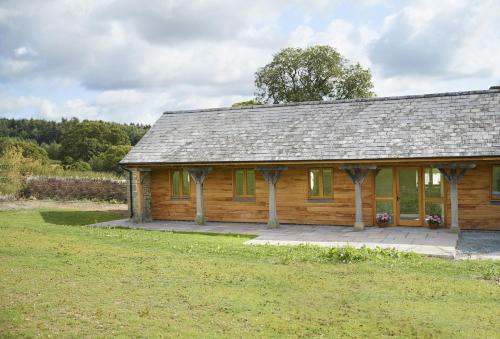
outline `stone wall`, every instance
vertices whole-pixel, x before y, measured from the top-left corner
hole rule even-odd
[[[151,174],[149,169],[135,169],[132,171],[133,175],[132,183],[133,213],[133,222],[146,222],[151,220]]]
[[[71,200],[86,199],[109,200],[114,200],[126,202],[127,198],[128,185],[126,180],[100,179],[65,177],[51,177],[31,176],[26,178],[25,182],[25,186],[23,190],[23,196],[28,197],[34,197],[38,199],[52,199]]]

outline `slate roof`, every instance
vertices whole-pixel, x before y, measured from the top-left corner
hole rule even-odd
[[[361,99],[258,106],[239,108],[222,108],[165,112],[140,141],[120,163],[125,164],[252,162],[265,162],[327,160],[395,159],[452,157],[500,156],[500,88],[483,91],[458,92],[425,95]]]

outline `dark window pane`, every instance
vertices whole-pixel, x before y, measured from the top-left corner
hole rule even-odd
[[[320,192],[319,191],[319,177],[320,171],[316,169],[314,170],[310,170],[309,173],[309,194],[312,196],[319,196]]]
[[[492,192],[495,197],[500,197],[500,166],[495,166],[494,168],[493,166],[492,183],[492,188],[493,192]]]
[[[180,194],[180,171],[174,171],[172,177],[172,195],[175,196],[179,196]]]
[[[393,193],[393,178],[392,169],[381,169],[378,173],[376,177],[376,196],[379,197],[392,197]]]
[[[403,169],[399,171],[400,207],[400,219],[405,220],[418,220],[419,216],[419,211],[418,174],[418,170],[414,169]]]
[[[190,193],[190,177],[188,172],[187,171],[183,171],[183,195],[189,195]]]
[[[333,196],[332,195],[332,169],[323,169],[323,195],[329,197]]]
[[[247,195],[251,196],[255,195],[255,175],[254,170],[249,169],[248,171],[247,169]]]
[[[444,193],[443,179],[441,174],[438,169],[432,168],[426,168],[424,174],[424,179],[425,193],[426,197],[443,197]]]
[[[391,215],[393,215],[393,205],[392,201],[376,201],[376,212],[377,214],[382,213],[388,213]]]
[[[242,170],[235,170],[235,192],[236,196],[243,196],[244,194],[244,171]]]

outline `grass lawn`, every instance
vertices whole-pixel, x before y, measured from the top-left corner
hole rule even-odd
[[[245,237],[205,235],[119,229],[96,229],[80,225],[117,218],[113,213],[42,209],[5,211],[0,212],[0,337],[53,336],[106,336],[119,335],[147,337],[165,336],[200,337],[338,337],[461,337],[494,338],[500,334],[500,287],[498,283],[500,262],[452,261],[389,252],[337,251],[308,247],[293,248],[243,245]]]

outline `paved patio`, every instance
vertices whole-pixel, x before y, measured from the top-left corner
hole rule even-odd
[[[265,224],[245,223],[209,222],[205,225],[201,226],[189,221],[156,221],[139,224],[133,223],[127,219],[101,223],[92,225],[98,227],[123,227],[163,231],[192,232],[255,235],[256,237],[244,243],[251,245],[295,245],[306,244],[327,247],[334,247],[351,246],[359,248],[365,246],[371,248],[379,247],[384,248],[394,248],[401,251],[409,251],[421,254],[449,258],[454,258],[456,254],[456,247],[458,239],[458,235],[443,229],[437,230],[415,227],[397,227],[381,228],[369,227],[363,232],[354,232],[352,227],[340,226],[294,225],[282,225],[277,229],[267,229]]]
[[[487,259],[500,260],[500,231],[477,231],[467,230],[461,232],[458,240],[456,257],[460,259]]]

